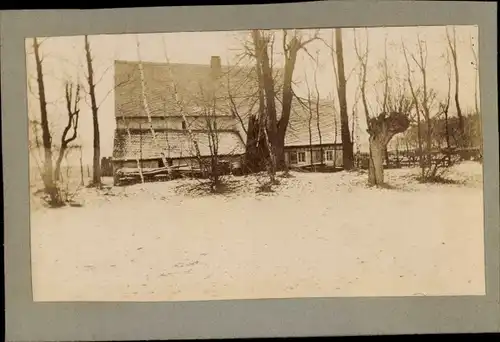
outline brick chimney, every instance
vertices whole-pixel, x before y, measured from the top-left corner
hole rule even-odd
[[[221,63],[221,57],[219,56],[213,56],[211,57],[210,66],[212,71],[212,75],[215,77],[219,76],[221,73],[222,66]]]

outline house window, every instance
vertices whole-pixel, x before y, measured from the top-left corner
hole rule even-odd
[[[297,164],[298,160],[297,157],[297,153],[295,152],[290,152],[289,155],[290,160],[290,164]]]
[[[185,130],[186,128],[186,122],[184,121],[182,121],[182,129]]]
[[[314,162],[320,162],[322,161],[321,158],[322,160],[321,155],[321,151],[314,151],[313,155],[314,157]]]
[[[327,158],[324,158],[328,161],[332,161],[333,159],[333,151],[329,150],[330,151],[325,151],[325,157]]]
[[[301,163],[305,163],[306,161],[306,157],[305,152],[298,152],[298,162]]]

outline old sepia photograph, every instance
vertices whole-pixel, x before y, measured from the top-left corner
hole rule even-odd
[[[410,26],[406,27],[376,27],[155,33],[42,37],[26,38],[27,102],[29,119],[30,211],[32,286],[34,301],[188,301],[285,298],[485,295],[483,180],[483,136],[480,104],[478,26]]]

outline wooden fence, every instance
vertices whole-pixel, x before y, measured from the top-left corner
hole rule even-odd
[[[389,168],[411,167],[415,167],[419,166],[420,154],[416,151],[392,151],[388,153],[389,160],[384,160],[384,167]],[[479,148],[465,148],[463,149],[457,149],[449,151],[443,150],[435,150],[430,153],[433,163],[443,159],[447,155],[456,160],[474,160],[478,161],[482,160],[482,150]],[[367,169],[369,165],[369,153],[362,153],[355,156],[355,163],[358,168]]]

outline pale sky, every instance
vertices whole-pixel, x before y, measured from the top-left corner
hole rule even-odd
[[[142,61],[165,62],[164,45],[171,63],[208,64],[212,55],[221,56],[223,64],[235,64],[242,52],[243,41],[250,37],[248,31],[220,32],[190,32],[131,35],[101,35],[89,36],[94,61],[95,77],[98,82],[96,89],[97,101],[100,105],[99,118],[101,137],[101,156],[112,156],[114,126],[113,61],[117,60],[138,61],[136,40],[139,36]],[[444,57],[447,49],[445,26],[438,27],[356,28],[358,43],[364,51],[368,34],[369,50],[367,95],[370,106],[375,114],[378,110],[376,93],[381,94],[381,84],[376,83],[382,75],[379,63],[384,59],[384,43],[387,38],[389,71],[406,79],[406,66],[401,47],[402,39],[410,52],[416,52],[417,36],[427,44],[428,56],[427,61],[428,87],[434,89],[441,98],[446,96],[448,87],[447,70]],[[61,128],[65,123],[64,80],[78,78],[85,84],[86,71],[82,36],[41,38],[44,71],[50,120],[54,131],[53,141],[59,141]],[[474,87],[476,80],[476,70],[473,64],[473,49],[478,53],[477,26],[456,26],[458,64],[460,79],[460,99],[462,107],[466,110],[474,108]],[[317,72],[317,79],[320,96],[326,98],[337,93],[329,48],[319,39],[306,46],[310,55],[318,56],[319,64]],[[307,53],[300,51],[295,70],[296,93],[300,96],[307,96],[306,78],[312,87],[316,64]],[[90,110],[86,99],[81,101],[80,127],[78,142],[83,145],[84,163],[90,163],[92,156],[92,120]],[[36,73],[31,39],[26,39],[27,69],[32,91],[28,91],[28,108],[30,117],[39,118],[39,106],[37,98]],[[346,76],[358,65],[354,47],[353,29],[345,28],[343,32],[344,55]],[[357,68],[348,80],[347,98],[349,110],[353,107],[359,82]],[[361,150],[365,150],[367,139],[361,105],[359,101],[359,134]],[[281,31],[276,31],[274,59],[277,66],[282,66]],[[330,44],[332,35],[332,29],[320,29],[320,36]],[[305,40],[314,34],[314,30],[303,30],[302,34]],[[416,83],[420,83],[420,77],[416,72],[414,78]],[[450,109],[452,116],[454,111],[453,105]],[[249,64],[247,60],[240,63]]]

